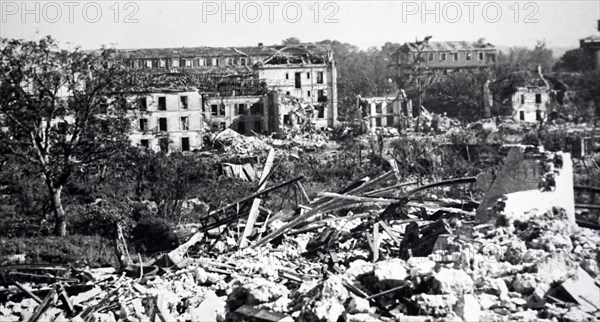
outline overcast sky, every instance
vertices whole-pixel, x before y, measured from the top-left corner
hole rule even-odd
[[[362,48],[381,45],[388,41],[401,43],[432,34],[432,41],[455,40],[474,41],[481,38],[500,46],[533,46],[537,40],[545,39],[551,47],[577,47],[580,38],[598,34],[597,21],[600,17],[600,0],[578,1],[397,1],[296,1],[292,2],[256,1],[118,1],[27,1],[24,8],[21,1],[0,0],[0,36],[11,38],[37,39],[50,34],[64,45],[71,44],[91,49],[106,45],[124,48],[216,46],[250,46],[258,43],[271,44],[280,43],[282,39],[294,36],[306,42],[333,39],[354,44]]]

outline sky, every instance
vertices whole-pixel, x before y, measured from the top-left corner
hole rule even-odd
[[[0,0],[0,37],[34,40],[49,35],[58,40],[63,47],[79,46],[85,49],[96,49],[103,45],[119,48],[185,47],[206,46],[253,46],[261,42],[266,45],[277,44],[287,37],[296,37],[305,43],[328,39],[351,43],[364,49],[373,46],[382,46],[386,41],[401,43],[433,35],[432,41],[466,40],[475,41],[481,38],[498,46],[534,46],[538,40],[545,40],[550,47],[578,47],[580,38],[599,34],[597,27],[600,16],[600,0],[578,1],[333,1],[179,1],[118,1],[110,0],[84,1],[70,0],[64,1]]]

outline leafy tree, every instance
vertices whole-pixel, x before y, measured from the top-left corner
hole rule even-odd
[[[541,66],[544,73],[551,71],[555,62],[552,50],[548,48],[546,42],[540,39],[532,50],[526,47],[511,47],[507,53],[500,51],[498,55],[497,63],[495,69],[497,79],[501,79],[516,71],[528,71],[537,69],[537,66]]]
[[[129,120],[126,116],[129,108],[125,83],[122,76],[125,69],[116,59],[116,52],[104,48],[95,52],[61,50],[53,39],[47,37],[37,41],[26,41],[0,38],[0,71],[0,154],[10,154],[19,158],[20,162],[34,168],[41,177],[47,190],[55,222],[55,234],[65,237],[67,221],[62,199],[63,188],[69,183],[72,175],[88,166],[105,162],[108,157],[128,145]]]
[[[296,45],[301,43],[300,39],[296,37],[290,37],[283,40],[282,39],[282,44],[286,46],[289,45]]]
[[[559,60],[554,67],[554,71],[579,72],[588,71],[593,69],[593,61],[591,55],[583,49],[580,48],[567,51]]]
[[[425,92],[424,97],[424,104],[430,111],[438,113],[447,113],[448,116],[457,118],[463,121],[471,122],[484,116],[484,110],[483,106],[484,98],[484,85],[489,76],[487,72],[459,72],[446,75],[442,78],[430,85]]]

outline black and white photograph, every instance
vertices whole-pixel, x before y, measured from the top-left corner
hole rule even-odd
[[[600,0],[293,0],[0,0],[0,321],[53,322],[283,322],[295,321],[318,322],[497,322],[520,321],[567,322],[600,321]]]

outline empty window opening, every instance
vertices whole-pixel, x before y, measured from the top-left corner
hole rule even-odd
[[[434,59],[434,55],[433,53],[429,53],[428,55],[428,59],[429,61],[433,61]]]
[[[310,79],[310,72],[307,72],[306,75],[307,77],[305,78]]]
[[[218,116],[218,105],[214,104],[212,104],[211,107],[211,115],[214,116]]]
[[[286,125],[291,125],[291,119],[289,114],[285,114],[283,118],[283,123]]]
[[[524,104],[525,102],[525,95],[523,94],[521,94],[520,98],[521,104]]]
[[[166,97],[162,96],[160,97],[158,97],[158,110],[166,110]]]
[[[167,118],[159,118],[159,130],[162,131],[167,131]]]
[[[324,106],[317,106],[317,118],[322,119],[325,117],[325,110]]]
[[[472,59],[472,53],[467,52],[466,55],[466,60],[469,61]]]
[[[139,121],[139,128],[141,132],[149,131],[148,130],[148,119],[144,118],[141,118]]]
[[[442,61],[446,61],[447,57],[446,53],[442,53],[440,57],[441,62]]]
[[[299,89],[300,87],[301,89],[301,73],[297,72],[299,73],[295,73],[295,88]]]
[[[147,139],[141,139],[140,141],[140,145],[144,148],[149,148],[149,140]]]
[[[238,104],[237,109],[238,116],[239,115],[245,115],[246,107],[246,105],[244,104]]]
[[[389,127],[394,127],[394,117],[389,115],[386,118],[386,126]]]
[[[318,71],[320,72],[317,72],[317,83],[319,84],[323,84],[324,82],[323,72],[322,71]]]
[[[188,117],[181,117],[180,120],[181,126],[181,130],[184,131],[188,131],[189,129],[189,121]]]
[[[542,98],[541,94],[536,94],[535,97],[535,103],[539,104],[542,103]]]
[[[167,138],[160,138],[159,141],[159,145],[160,151],[164,153],[168,153],[169,149],[169,139]]]
[[[186,96],[180,96],[180,101],[182,110],[183,109],[188,109],[188,97]]]
[[[189,138],[185,137],[182,137],[181,140],[181,147],[182,151],[190,151],[190,145]]]
[[[536,121],[541,121],[542,119],[542,111],[540,110],[536,110]]]
[[[480,61],[484,60],[484,56],[483,52],[479,52],[478,54],[478,58]]]
[[[237,128],[237,132],[241,134],[245,134],[246,130],[245,126],[245,122],[241,121],[239,122],[238,123]]]
[[[147,99],[146,97],[143,97],[139,98],[139,107],[141,111],[146,111],[147,109]]]
[[[525,112],[523,111],[519,111],[519,119],[521,120],[525,120]]]

